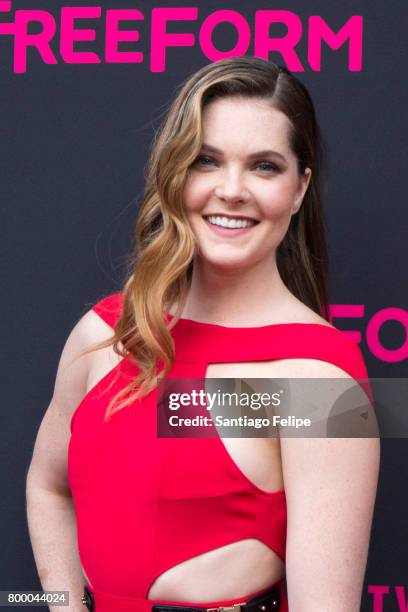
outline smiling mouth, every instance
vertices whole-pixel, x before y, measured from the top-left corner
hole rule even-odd
[[[234,229],[243,229],[251,227],[259,223],[260,222],[255,220],[242,217],[236,217],[232,218],[224,216],[212,215],[204,215],[203,218],[206,222],[210,224],[220,228],[233,230]]]

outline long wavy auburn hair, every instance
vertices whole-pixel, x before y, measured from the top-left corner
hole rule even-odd
[[[138,376],[111,399],[105,414],[105,422],[117,411],[147,395],[157,384],[157,377],[165,377],[172,367],[176,355],[171,330],[180,318],[187,298],[197,243],[183,207],[183,190],[190,168],[200,152],[202,141],[202,116],[205,106],[216,99],[235,96],[268,100],[272,107],[284,113],[289,120],[289,144],[297,159],[299,175],[309,166],[313,172],[301,208],[292,217],[287,233],[277,249],[277,266],[283,281],[289,290],[306,305],[328,320],[327,286],[328,262],[323,211],[323,144],[312,101],[304,85],[286,68],[255,57],[240,57],[222,60],[205,66],[182,83],[153,140],[147,167],[145,189],[135,228],[135,249],[123,288],[123,310],[115,326],[113,337],[81,353],[112,346],[115,353],[137,365]],[[173,304],[178,305],[175,314],[168,322],[166,315]]]

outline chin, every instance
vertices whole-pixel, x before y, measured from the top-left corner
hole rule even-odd
[[[241,270],[251,265],[251,262],[247,259],[230,257],[220,258],[214,259],[209,257],[199,256],[200,265],[205,266],[211,267],[215,269],[224,270]]]

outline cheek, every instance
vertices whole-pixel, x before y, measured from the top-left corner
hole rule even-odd
[[[262,207],[262,216],[265,221],[269,221],[275,224],[285,224],[287,220],[291,215],[291,204],[286,200],[275,200],[271,198],[268,202],[264,202],[264,204]]]
[[[195,177],[189,177],[186,182],[183,193],[183,203],[184,207],[187,212],[195,212],[200,210],[205,202],[205,200],[208,196],[208,188],[206,188],[205,182],[200,180]]]
[[[262,212],[265,219],[269,219],[274,221],[285,220],[291,213],[292,207],[295,199],[293,191],[293,186],[288,182],[286,181],[281,183],[277,183],[264,192],[263,196],[260,200],[262,203]]]

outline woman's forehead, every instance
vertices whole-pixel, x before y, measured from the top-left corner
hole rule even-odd
[[[238,152],[237,149],[245,149],[246,153],[267,149],[276,149],[283,153],[289,151],[288,134],[289,121],[285,114],[274,108],[268,100],[245,98],[222,98],[212,102],[203,110],[203,142],[225,152]]]

